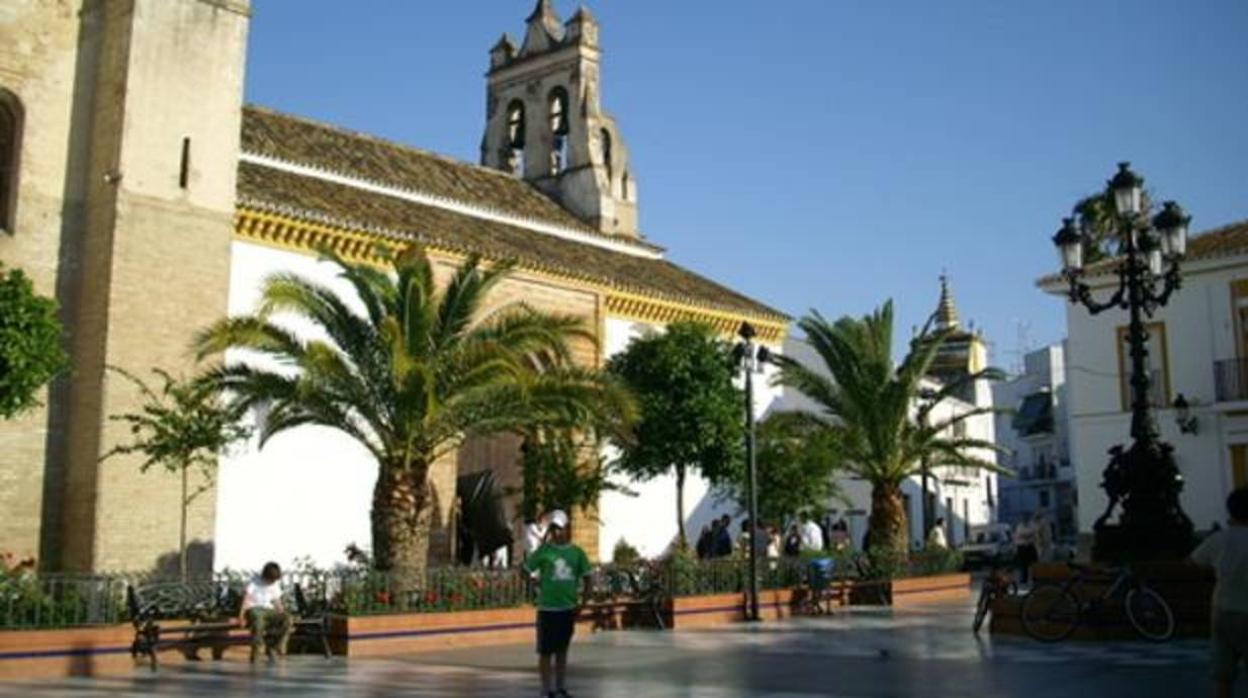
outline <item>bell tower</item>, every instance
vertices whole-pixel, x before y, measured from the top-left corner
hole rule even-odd
[[[486,125],[480,162],[485,166],[509,172],[532,183],[586,223],[606,234],[639,238],[636,183],[629,164],[628,153],[614,120],[602,110],[600,99],[600,67],[599,26],[590,12],[582,6],[566,23],[561,22],[550,0],[539,0],[527,21],[523,43],[518,47],[506,33],[491,50],[488,80]]]

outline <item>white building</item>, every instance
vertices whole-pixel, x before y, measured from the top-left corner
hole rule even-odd
[[[1224,499],[1233,488],[1248,485],[1248,221],[1239,222],[1192,237],[1182,269],[1183,286],[1147,321],[1155,416],[1163,440],[1174,446],[1177,464],[1185,483],[1180,502],[1199,531],[1225,519]],[[1093,317],[1083,307],[1067,303],[1067,368],[1071,458],[1075,465],[1079,495],[1078,528],[1081,537],[1090,535],[1107,502],[1100,483],[1109,447],[1129,443],[1130,422],[1128,378],[1130,361],[1125,342],[1127,313],[1116,308]],[[1117,283],[1108,265],[1091,266],[1085,279],[1099,299],[1111,295]],[[1187,398],[1194,420],[1180,428],[1173,403],[1180,394]],[[1067,283],[1056,275],[1040,280],[1041,288],[1064,299]]]
[[[1035,512],[1044,512],[1056,526],[1059,537],[1073,537],[1077,532],[1075,473],[1070,457],[1067,418],[1067,391],[1063,344],[1055,344],[1025,354],[1023,374],[993,385],[994,403],[1013,412],[997,415],[996,427],[997,444],[1003,449],[998,454],[998,463],[1014,472],[1014,477],[1000,478],[998,519],[1013,525],[1030,518]]]
[[[978,469],[932,463],[927,494],[932,523],[938,518],[944,518],[948,543],[954,547],[968,539],[971,527],[996,522],[998,478],[996,474]],[[941,379],[948,380],[981,370],[988,364],[986,347],[981,335],[960,330],[952,336],[935,368]],[[859,546],[866,529],[871,503],[871,487],[866,481],[843,476],[838,483],[851,504],[832,503],[832,520],[843,518],[849,525],[852,541]],[[968,386],[962,399],[952,398],[944,401],[931,414],[932,421],[937,422],[979,407],[991,406],[993,397],[988,381],[979,380]],[[909,536],[914,545],[924,540],[921,477],[915,475],[902,484],[903,503],[909,522]],[[968,419],[954,426],[954,436],[974,438],[991,443],[995,440],[995,423],[993,415],[985,414]],[[801,339],[791,337],[785,341],[785,354],[814,369],[821,370],[824,364],[812,347]],[[957,329],[961,325],[946,281],[942,277],[942,292],[938,315],[941,326]],[[796,391],[786,390],[775,406],[775,410],[795,410],[818,411],[816,405]],[[991,451],[976,454],[985,460],[995,460]],[[936,386],[938,378],[929,385]]]
[[[467,253],[480,253],[487,261],[512,260],[516,269],[489,298],[492,304],[520,301],[538,310],[579,317],[597,342],[579,342],[571,351],[583,365],[600,366],[636,337],[682,319],[702,322],[729,336],[747,321],[756,327],[759,341],[778,352],[789,322],[783,314],[666,260],[663,249],[645,239],[638,226],[637,183],[619,127],[601,105],[599,27],[587,9],[561,23],[549,1],[539,0],[520,46],[506,36],[491,50],[482,165],[474,165],[352,131],[254,107],[242,109],[235,235],[230,244],[229,314],[254,312],[263,280],[272,273],[295,273],[347,291],[330,266],[316,259],[324,246],[353,261],[378,262],[373,246],[400,248],[415,242],[425,246],[442,281]],[[283,562],[305,556],[324,566],[341,560],[346,544],[370,545],[370,511],[379,468],[366,449],[338,431],[305,425],[275,436],[260,450],[253,443],[221,458],[216,501],[215,566],[252,569],[270,558]],[[638,495],[605,494],[595,511],[573,511],[573,539],[593,557],[608,559],[621,538],[650,555],[661,553],[677,534],[674,478],[663,477],[629,486]],[[450,558],[457,476],[491,470],[504,493],[521,485],[517,436],[473,440],[430,469],[434,515],[431,557],[438,562]],[[696,529],[718,510],[705,482],[694,475],[684,486],[689,528]],[[755,407],[761,415],[776,392],[763,380]],[[519,530],[518,506],[507,496],[504,507]],[[290,326],[291,331],[308,338],[309,326]]]

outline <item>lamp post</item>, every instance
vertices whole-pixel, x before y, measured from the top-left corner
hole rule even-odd
[[[747,481],[748,517],[750,530],[748,555],[749,565],[749,607],[747,619],[753,621],[759,620],[758,539],[760,527],[757,516],[757,479],[755,441],[755,427],[753,389],[753,374],[771,357],[767,347],[752,343],[757,331],[747,322],[741,325],[738,334],[742,341],[736,346],[734,351],[744,372],[747,466],[748,470]]]
[[[922,530],[920,534],[925,542],[930,531],[932,511],[929,492],[930,464],[926,452],[921,458],[920,464],[921,480],[921,508]],[[920,426],[924,428],[928,427],[927,416],[928,407],[935,402],[937,395],[935,390],[928,388],[922,388],[919,392],[919,398],[924,402],[920,407],[921,422]]]
[[[1117,279],[1117,290],[1105,301],[1096,301],[1091,288],[1080,279],[1084,273],[1083,250],[1093,223],[1084,216],[1077,228],[1075,218],[1066,218],[1053,240],[1059,251],[1071,303],[1080,304],[1093,316],[1115,307],[1129,312],[1127,339],[1130,359],[1131,448],[1114,447],[1101,485],[1110,500],[1105,511],[1095,524],[1094,559],[1110,561],[1181,558],[1190,551],[1193,525],[1178,503],[1183,484],[1173,456],[1173,447],[1161,441],[1152,415],[1150,395],[1152,380],[1147,368],[1149,335],[1144,320],[1167,304],[1173,292],[1180,288],[1180,263],[1186,252],[1188,217],[1174,201],[1167,202],[1150,223],[1143,205],[1142,180],[1124,161],[1108,184],[1114,200],[1113,232],[1118,244],[1118,255],[1110,268]],[[1123,506],[1117,523],[1109,523],[1118,504]]]

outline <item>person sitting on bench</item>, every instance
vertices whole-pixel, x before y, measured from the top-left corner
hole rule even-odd
[[[293,626],[292,618],[286,611],[282,601],[281,568],[276,562],[267,562],[260,575],[248,583],[240,610],[240,619],[252,632],[250,660],[254,664],[262,647],[270,661],[274,661],[274,654],[284,658]],[[276,637],[276,643],[271,642]]]

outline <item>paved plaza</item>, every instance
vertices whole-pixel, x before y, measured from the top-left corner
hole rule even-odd
[[[847,610],[832,618],[804,619],[702,631],[601,633],[573,648],[574,675],[569,689],[579,698],[734,698],[738,696],[880,698],[887,696],[955,696],[1045,698],[1061,695],[1106,698],[1188,697],[1208,695],[1205,641],[1185,640],[1159,645],[1128,642],[1105,645],[1070,643],[1049,646],[1018,638],[976,639],[969,631],[969,606],[945,606],[893,611]],[[77,679],[23,684],[0,684],[0,696],[41,698],[97,696],[419,696],[530,697],[538,694],[531,647],[463,649],[391,660],[328,661],[297,656],[283,666],[250,666],[230,663],[165,668],[155,675],[140,671],[130,678]],[[1248,697],[1248,685],[1235,695]]]

